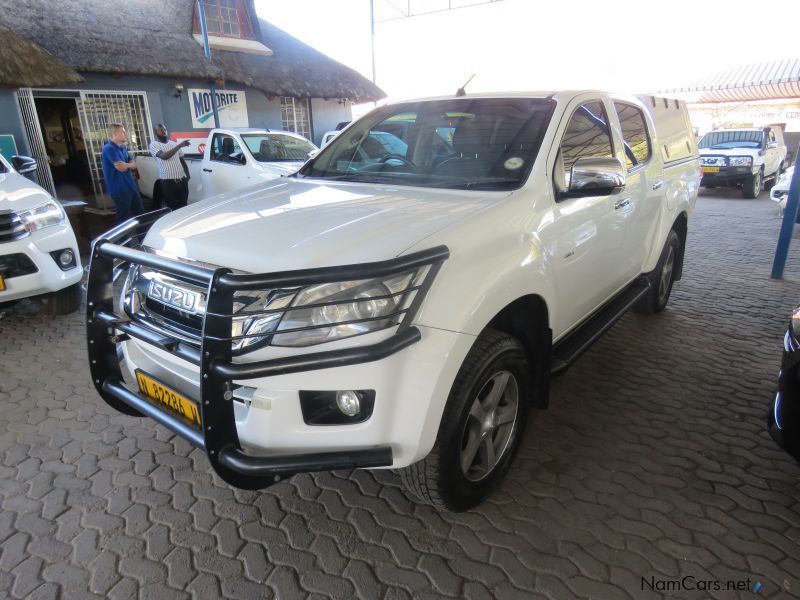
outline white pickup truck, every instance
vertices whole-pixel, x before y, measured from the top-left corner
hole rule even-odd
[[[636,98],[586,91],[481,95],[392,103],[377,108],[339,134],[295,175],[205,201],[170,214],[150,213],[121,225],[95,241],[89,279],[87,321],[90,367],[96,388],[106,402],[123,413],[149,416],[204,450],[215,471],[231,485],[256,490],[299,472],[352,468],[395,468],[416,498],[452,510],[464,510],[481,501],[500,483],[521,440],[529,407],[547,407],[550,375],[560,373],[631,307],[651,314],[665,309],[674,282],[681,277],[689,220],[699,188],[699,162],[684,103],[654,97]],[[381,144],[384,133],[403,140],[404,154],[389,151],[399,144]],[[110,283],[116,273],[125,280],[116,299]],[[131,237],[143,240],[141,246],[121,243]]]
[[[708,188],[723,186],[740,187],[744,198],[753,199],[758,197],[762,189],[771,189],[785,169],[787,150],[781,129],[777,127],[765,127],[763,128],[744,128],[717,130],[707,133],[698,144],[703,174],[701,185]]]
[[[15,156],[10,163],[0,156],[0,307],[25,298],[36,296],[42,298],[47,313],[54,315],[76,311],[79,307],[82,295],[80,285],[83,273],[76,238],[61,204],[40,186],[22,175],[36,170],[36,160],[27,157]]]
[[[241,128],[237,129],[212,129],[206,141],[199,146],[200,154],[184,154],[190,175],[188,204],[216,195],[240,189],[293,173],[318,149],[304,137],[291,132]],[[141,194],[157,201],[160,194],[158,169],[154,157],[147,155],[140,155],[135,158],[139,177],[138,186]]]

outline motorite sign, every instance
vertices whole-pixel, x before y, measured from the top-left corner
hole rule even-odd
[[[249,126],[245,91],[217,90],[216,99],[220,122],[220,127],[232,128]],[[209,89],[188,89],[188,96],[192,121],[194,128],[211,128],[215,126],[212,108],[211,93]]]

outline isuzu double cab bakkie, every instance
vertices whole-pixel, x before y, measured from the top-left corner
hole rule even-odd
[[[394,103],[377,108],[344,130],[294,175],[172,212],[153,212],[120,225],[94,242],[88,288],[87,323],[89,359],[95,387],[108,404],[129,415],[147,415],[201,448],[220,477],[231,485],[255,490],[297,473],[348,468],[395,468],[416,498],[452,510],[463,510],[481,501],[500,483],[519,445],[530,407],[546,408],[551,373],[561,372],[630,307],[655,314],[665,308],[674,282],[681,276],[688,224],[699,186],[699,163],[684,104],[673,100],[616,96],[594,91],[463,96]],[[374,144],[388,130],[403,143]]]

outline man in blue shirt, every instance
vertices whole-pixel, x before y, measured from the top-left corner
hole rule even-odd
[[[118,123],[112,123],[109,127],[109,135],[110,139],[104,146],[101,154],[106,190],[113,200],[116,208],[116,220],[118,224],[144,212],[142,201],[135,181],[131,173],[131,169],[136,169],[136,165],[124,144],[127,142],[127,134],[123,125]]]

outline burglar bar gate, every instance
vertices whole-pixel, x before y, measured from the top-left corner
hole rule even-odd
[[[56,196],[54,184],[49,166],[49,162],[39,122],[31,88],[20,88],[16,93],[22,121],[23,122],[30,151],[37,163],[37,176],[39,184],[49,192],[52,196]]]
[[[108,126],[112,123],[120,123],[124,125],[128,134],[127,146],[131,155],[147,153],[151,137],[151,121],[145,92],[81,91],[77,103],[83,136],[89,160],[94,193],[102,209],[110,209],[112,205],[105,192],[101,155],[103,146],[108,139]]]

